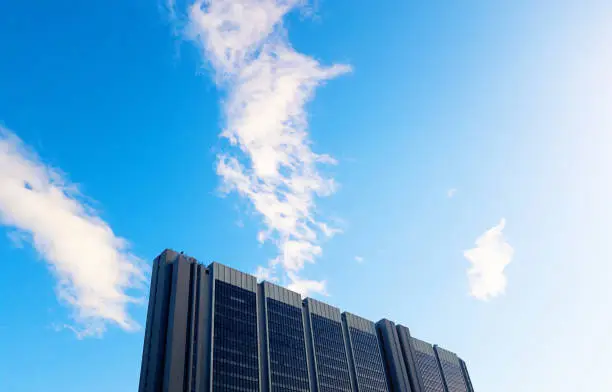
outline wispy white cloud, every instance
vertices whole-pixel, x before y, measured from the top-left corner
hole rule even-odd
[[[505,292],[507,280],[503,270],[509,265],[512,260],[514,250],[505,239],[502,232],[507,222],[502,218],[499,224],[483,233],[476,241],[476,247],[472,249],[465,251],[464,255],[471,265],[468,271],[468,276],[471,295],[480,300],[488,300]]]
[[[447,197],[449,198],[453,198],[457,192],[457,189],[456,188],[452,188],[447,191]]]
[[[364,263],[365,259],[361,256],[355,256],[355,258],[354,258],[356,262],[360,264],[363,263]]]
[[[76,332],[79,337],[102,334],[110,322],[126,330],[136,330],[138,326],[128,313],[127,305],[138,300],[129,294],[130,289],[140,289],[144,286],[146,265],[129,251],[127,242],[114,234],[112,230],[84,200],[76,185],[70,183],[60,171],[46,165],[11,131],[0,127],[0,223],[16,230],[10,233],[12,240],[22,244],[28,240],[46,262],[57,279],[56,293],[60,301],[72,308],[75,324],[66,327]]]
[[[343,232],[341,228],[333,227],[323,222],[319,222],[319,227],[322,232],[326,237],[330,238],[334,236]]]
[[[323,66],[313,58],[299,53],[288,42],[282,19],[288,12],[302,4],[302,0],[199,0],[189,4],[186,9],[187,21],[186,34],[203,49],[203,57],[213,67],[217,83],[227,94],[224,104],[226,125],[220,136],[230,142],[230,148],[218,155],[217,172],[222,179],[226,191],[234,191],[247,198],[262,217],[265,229],[258,234],[259,242],[272,241],[280,253],[264,268],[272,276],[280,268],[292,284],[288,285],[304,294],[311,292],[325,293],[325,283],[305,280],[298,275],[306,263],[312,263],[322,252],[320,245],[321,236],[330,237],[338,232],[320,219],[316,212],[315,198],[333,193],[335,186],[333,179],[324,177],[319,170],[319,164],[334,164],[335,160],[329,156],[315,153],[312,149],[307,130],[307,117],[304,106],[313,96],[314,90],[324,82],[350,70],[346,65]]]

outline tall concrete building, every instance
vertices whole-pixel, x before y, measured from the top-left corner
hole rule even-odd
[[[385,319],[376,323],[310,298],[302,299],[299,294],[268,282],[258,283],[255,277],[218,263],[202,265],[193,258],[166,249],[154,260],[144,343],[139,392],[474,392],[464,361],[451,352],[411,337],[409,329]]]

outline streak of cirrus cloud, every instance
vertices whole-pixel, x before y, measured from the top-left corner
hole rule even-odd
[[[258,242],[270,241],[278,248],[278,255],[263,266],[258,266],[257,275],[268,280],[278,280],[279,273],[288,287],[305,295],[310,292],[326,293],[326,282],[305,279],[300,275],[306,263],[313,263],[322,252],[320,239],[334,235],[338,230],[328,225],[317,215],[315,198],[330,195],[336,189],[333,179],[321,175],[319,164],[334,164],[335,160],[330,156],[316,153],[311,149],[305,105],[313,98],[314,90],[329,79],[350,71],[350,67],[346,65],[323,66],[313,58],[297,52],[289,43],[282,19],[292,10],[304,3],[298,0],[200,0],[188,4],[185,8],[187,36],[201,48],[205,61],[213,66],[217,86],[227,94],[223,104],[226,123],[220,136],[230,142],[230,149],[217,155],[217,172],[223,182],[223,188],[229,192],[234,191],[247,199],[262,218],[265,229],[258,234]],[[176,11],[177,5],[171,2],[171,8]]]
[[[133,296],[132,289],[140,290],[145,286],[147,265],[129,251],[127,241],[115,235],[109,225],[99,217],[96,211],[87,204],[75,184],[70,183],[62,172],[45,164],[12,132],[0,126],[0,223],[17,231],[11,233],[14,240],[31,242],[38,254],[44,259],[57,280],[56,293],[59,300],[71,308],[74,323],[65,327],[75,332],[79,338],[91,335],[102,335],[109,324],[114,324],[125,330],[137,330],[139,325],[130,317],[127,308],[129,304],[141,300]]]

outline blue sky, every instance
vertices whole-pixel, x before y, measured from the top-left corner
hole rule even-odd
[[[612,215],[612,46],[612,4],[605,1],[420,2],[387,0],[357,7],[354,1],[320,1],[306,5],[245,0],[240,10],[220,0],[205,8],[186,1],[169,4],[143,0],[84,3],[31,1],[0,4],[0,258],[4,261],[0,287],[0,389],[13,392],[132,391],[137,388],[143,336],[148,263],[166,247],[182,250],[204,262],[218,261],[270,278],[372,320],[387,317],[410,327],[415,335],[457,352],[466,360],[478,391],[612,391],[607,353],[612,347],[612,272],[608,228]]]

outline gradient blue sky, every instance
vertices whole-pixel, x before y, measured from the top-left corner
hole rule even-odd
[[[346,63],[352,70],[321,85],[305,108],[312,151],[333,155],[338,164],[317,166],[321,175],[338,182],[335,194],[317,199],[311,211],[316,220],[341,229],[343,233],[311,242],[322,247],[322,254],[299,270],[300,278],[325,282],[327,295],[312,294],[343,309],[376,320],[385,316],[409,326],[415,335],[459,353],[468,362],[475,388],[479,392],[612,391],[609,352],[612,348],[612,252],[609,245],[612,189],[612,5],[609,1],[397,1],[363,2],[326,0],[288,13],[283,23],[288,35],[278,39],[327,66]],[[14,392],[136,391],[144,330],[114,322],[125,315],[137,325],[145,323],[145,305],[121,303],[108,315],[80,315],[83,285],[72,305],[63,297],[58,278],[111,282],[114,276],[79,229],[70,231],[53,216],[8,191],[30,161],[38,169],[36,178],[48,179],[44,168],[55,167],[69,184],[78,184],[82,196],[66,196],[75,215],[88,216],[85,228],[106,224],[113,231],[95,231],[99,247],[114,249],[126,265],[138,265],[138,258],[148,262],[166,247],[182,250],[204,262],[216,260],[251,273],[279,254],[274,237],[260,244],[257,233],[268,228],[248,198],[233,191],[224,196],[216,169],[219,155],[233,154],[248,168],[249,160],[219,135],[232,117],[224,111],[239,83],[219,80],[219,71],[227,71],[205,55],[187,27],[186,4],[177,4],[173,18],[162,3],[141,0],[93,2],[4,1],[0,6],[0,120],[0,233],[0,390]],[[514,250],[504,272],[508,286],[485,301],[471,295],[465,251],[476,247],[476,240],[504,219],[503,232],[495,237]],[[127,284],[109,285],[130,296],[143,297],[147,291]],[[503,255],[485,244],[484,266],[496,264]],[[40,157],[6,150],[17,143],[12,133]],[[25,185],[24,196],[37,191],[46,200],[45,185]],[[81,339],[74,332],[93,327],[99,333]],[[281,283],[290,283],[281,263],[276,269]],[[123,237],[131,244],[128,250],[113,240]],[[98,212],[80,210],[75,206],[87,204]],[[105,303],[117,304],[113,291]]]

